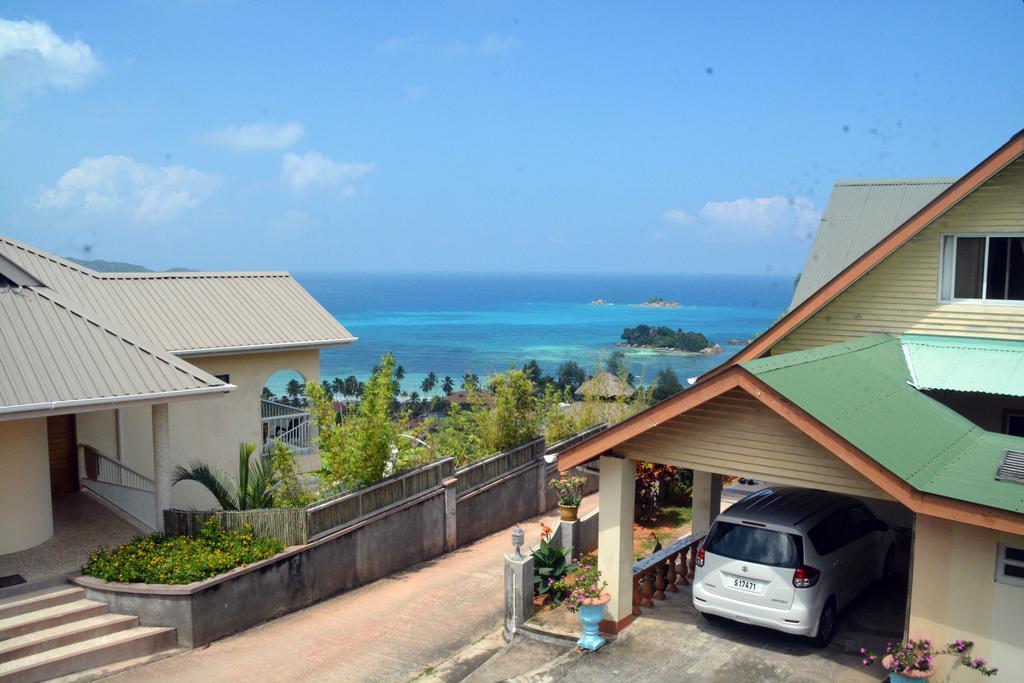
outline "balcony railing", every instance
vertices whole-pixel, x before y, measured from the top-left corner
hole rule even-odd
[[[311,440],[309,414],[303,409],[288,405],[265,400],[261,400],[262,451],[265,455],[272,452],[275,441],[279,441],[290,447],[296,453],[302,455],[309,453]]]
[[[667,593],[679,592],[678,585],[688,585],[693,578],[697,551],[704,538],[704,534],[690,534],[670,544],[659,551],[637,562],[633,568],[633,613],[638,616],[643,608],[650,608],[654,606],[654,600],[664,600]]]

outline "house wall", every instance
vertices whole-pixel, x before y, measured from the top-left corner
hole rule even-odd
[[[732,476],[748,476],[777,483],[831,490],[852,495],[892,500],[889,496],[854,469],[820,446],[744,391],[736,389],[632,438],[614,449],[617,454],[632,458]]]
[[[1019,339],[1024,335],[1024,307],[1008,305],[939,304],[940,237],[945,234],[1024,232],[1024,160],[1018,160],[998,174],[897,250],[777,344],[771,351],[776,354],[822,346],[877,332],[904,333]]]
[[[940,646],[958,639],[974,640],[976,644],[972,656],[985,658],[1011,677],[1024,670],[1024,648],[1021,648],[1020,615],[1024,614],[1024,587],[998,583],[994,580],[998,542],[1024,546],[1024,537],[1004,534],[988,529],[919,515],[915,532],[909,636],[928,637]],[[978,673],[956,668],[949,681],[977,681]],[[951,666],[946,660],[935,680],[946,680],[944,676]]]
[[[238,387],[231,392],[206,398],[171,403],[169,409],[171,466],[182,465],[197,459],[225,470],[234,477],[237,473],[239,444],[246,441],[261,445],[260,400],[265,381],[277,370],[293,369],[306,378],[319,379],[319,349],[286,351],[187,358],[188,362],[214,375],[229,375],[229,381]],[[152,410],[149,405],[122,409],[122,462],[128,467],[148,477],[153,478]],[[112,459],[116,456],[116,444],[114,410],[78,414],[79,442],[91,444]],[[215,500],[202,486],[193,482],[182,482],[172,488],[172,504],[176,507],[206,509],[215,506]],[[310,456],[299,463],[301,468],[307,471],[319,468],[318,457]]]
[[[49,468],[49,459],[46,417],[22,420],[0,421],[0,471],[4,472],[0,479],[0,499],[4,507],[4,514],[0,515],[0,555],[20,551],[44,542],[53,535],[53,528]]]
[[[995,395],[976,392],[938,391],[927,391],[927,395],[949,407],[986,431],[1002,433],[1004,429],[1004,411],[1008,410],[1018,413],[1024,413],[1024,398],[1004,395]]]

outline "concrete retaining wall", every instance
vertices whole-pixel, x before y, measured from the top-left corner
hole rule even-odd
[[[444,486],[439,486],[350,527],[307,545],[292,547],[273,557],[201,582],[179,586],[110,583],[89,577],[79,577],[74,582],[86,589],[88,597],[105,602],[116,612],[138,615],[143,625],[174,626],[177,630],[179,647],[196,647],[302,608],[321,600],[438,556],[445,551]]]
[[[467,492],[457,498],[456,515],[457,543],[462,546],[528,518],[538,514],[538,480],[537,467],[545,465],[541,459],[538,464],[532,464],[515,470],[496,480],[477,489]]]

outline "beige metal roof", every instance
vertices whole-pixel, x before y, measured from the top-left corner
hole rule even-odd
[[[790,308],[794,308],[817,291],[951,185],[957,178],[928,178],[924,179],[909,179],[842,181],[836,182],[806,263],[794,292]]]
[[[90,316],[67,305],[44,288],[0,286],[0,419],[85,410],[92,406],[108,408],[113,405],[225,392],[234,388],[186,362],[166,353],[147,348],[127,338]]]
[[[352,342],[355,338],[286,272],[249,273],[99,273],[0,235],[0,253],[42,282],[62,299],[151,346],[180,355],[254,351],[261,349],[328,346]]]

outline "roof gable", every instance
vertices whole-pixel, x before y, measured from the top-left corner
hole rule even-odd
[[[1024,154],[1024,131],[1021,131],[878,242],[787,313],[770,328],[722,365],[702,376],[697,382],[716,376],[733,365],[761,357],[791,332],[912,238],[1010,164]]]

